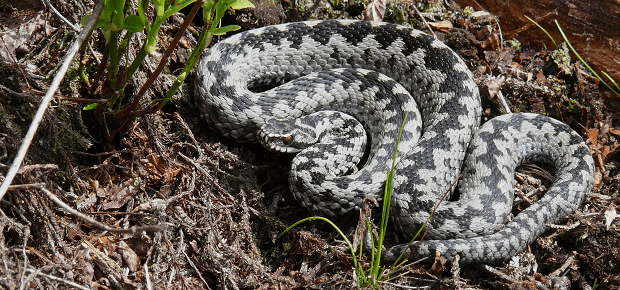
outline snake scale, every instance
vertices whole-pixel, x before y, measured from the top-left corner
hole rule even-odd
[[[582,138],[567,125],[551,118],[529,113],[507,114],[487,121],[480,127],[481,111],[480,96],[472,75],[458,55],[440,41],[420,31],[393,24],[354,20],[325,20],[282,24],[255,29],[234,35],[214,45],[198,64],[195,88],[198,109],[205,120],[225,136],[244,141],[260,141],[270,149],[298,154],[293,159],[289,182],[296,200],[315,213],[331,217],[338,217],[358,210],[364,197],[382,198],[387,172],[391,167],[401,126],[403,134],[398,144],[390,216],[400,234],[409,240],[441,202],[429,224],[426,239],[408,248],[404,243],[383,251],[383,258],[390,261],[416,247],[413,258],[431,256],[437,251],[450,260],[458,254],[460,264],[491,263],[506,260],[525,248],[552,223],[556,223],[576,210],[593,187],[594,162]],[[556,177],[545,195],[511,219],[514,192],[513,185],[515,168],[525,162],[544,162],[551,166]],[[457,198],[439,201],[459,175]],[[368,145],[367,158],[363,164],[358,164],[364,151]]]

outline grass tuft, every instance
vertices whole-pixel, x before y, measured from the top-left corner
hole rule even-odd
[[[324,221],[331,225],[340,235],[344,240],[351,252],[355,271],[356,281],[357,288],[366,287],[376,289],[382,281],[388,280],[392,274],[399,270],[404,263],[417,248],[411,251],[409,256],[405,257],[403,252],[395,262],[388,268],[381,266],[381,255],[385,236],[387,229],[391,204],[394,174],[398,150],[402,134],[409,112],[407,112],[401,125],[392,162],[392,165],[387,175],[382,208],[382,215],[379,230],[379,236],[376,245],[372,234],[370,234],[371,257],[370,268],[367,274],[359,261],[363,258],[362,253],[362,245],[360,245],[360,256],[356,257],[355,250],[352,244],[337,226],[330,220],[324,217],[318,216],[309,217],[301,220],[290,226],[278,236],[278,238],[296,226],[304,222],[312,220],[319,220]],[[435,207],[427,220],[408,244],[407,249],[411,246],[421,234],[421,241],[426,233],[426,227],[435,213],[439,205],[445,198],[460,177],[460,175],[452,184]],[[370,232],[372,224],[366,218],[365,223]],[[367,233],[360,233],[363,235]]]
[[[615,94],[620,97],[620,87],[616,81],[612,78],[604,71],[600,72],[616,87],[614,88],[610,86],[606,81],[597,74],[579,54],[573,47],[558,23],[556,19],[554,21],[563,39],[569,48],[572,52],[589,71],[602,83],[610,90]],[[527,16],[525,16],[528,20],[535,24],[540,29],[548,36],[557,48],[558,46],[555,41],[553,37],[540,25],[535,21]]]

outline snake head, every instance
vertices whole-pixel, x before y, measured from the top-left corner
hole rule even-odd
[[[269,119],[257,132],[257,140],[266,148],[273,151],[283,153],[289,153],[293,154],[298,153],[311,145],[316,143],[318,139],[314,131],[290,120]]]

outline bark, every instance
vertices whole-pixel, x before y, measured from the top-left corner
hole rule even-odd
[[[535,20],[550,33],[558,44],[564,42],[554,22],[555,18],[572,45],[586,62],[592,66],[599,75],[609,82],[600,72],[605,71],[620,84],[620,0],[602,0],[598,1],[578,0],[455,0],[462,7],[471,6],[476,10],[486,10],[499,17],[501,28],[507,38],[517,37],[522,44],[533,42],[539,45],[543,43],[550,48],[554,48],[550,39],[537,27],[531,25],[527,28],[530,23],[524,16],[525,15]]]

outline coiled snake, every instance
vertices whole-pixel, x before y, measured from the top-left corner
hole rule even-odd
[[[357,210],[366,195],[381,199],[388,170],[391,166],[401,124],[403,128],[396,161],[391,216],[399,233],[409,239],[426,220],[439,200],[461,172],[462,178],[458,184],[458,200],[443,200],[428,225],[429,231],[412,257],[429,256],[438,251],[448,260],[458,254],[461,264],[503,261],[522,250],[547,228],[547,224],[557,222],[574,212],[583,202],[585,195],[593,186],[594,164],[588,148],[578,134],[561,122],[536,114],[507,114],[488,121],[479,129],[481,110],[479,93],[471,73],[461,59],[443,43],[422,32],[394,24],[352,20],[327,20],[292,23],[265,27],[233,35],[213,46],[198,65],[195,88],[199,109],[204,118],[225,136],[255,142],[257,137],[270,148],[286,152],[301,152],[294,158],[289,180],[292,192],[299,202],[318,214],[334,217]],[[542,198],[509,220],[512,209],[514,170],[522,162],[540,162],[550,163],[556,178]],[[384,251],[384,259],[393,260],[403,251],[408,252],[405,244]],[[366,146],[367,140],[369,148],[366,163],[358,165]]]

